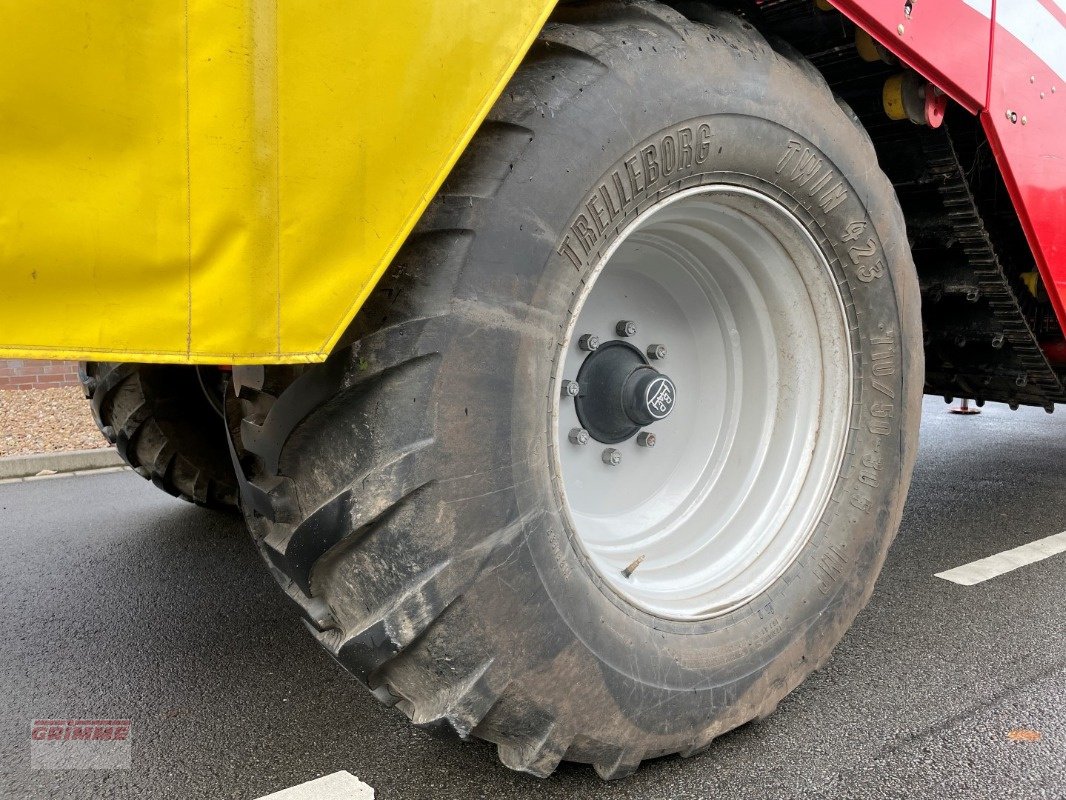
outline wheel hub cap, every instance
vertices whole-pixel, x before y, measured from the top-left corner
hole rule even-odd
[[[607,444],[616,444],[636,436],[641,429],[667,417],[673,409],[676,396],[676,388],[672,380],[651,366],[645,356],[634,346],[619,339],[604,343],[584,359],[577,377],[580,392],[575,399],[576,414],[582,425],[596,441]]]

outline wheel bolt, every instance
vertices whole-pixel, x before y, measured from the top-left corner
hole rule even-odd
[[[576,397],[580,394],[580,386],[576,381],[564,380],[562,384],[562,391],[565,396]]]
[[[641,432],[637,437],[636,441],[639,446],[652,448],[656,443],[656,437],[654,433],[648,432]]]
[[[582,428],[574,428],[569,431],[568,436],[569,442],[575,445],[586,445],[589,441],[590,437],[588,431]]]
[[[656,360],[661,360],[666,358],[667,354],[667,349],[665,345],[661,344],[652,344],[647,349],[647,354],[649,358]]]
[[[601,456],[604,463],[610,466],[616,466],[620,464],[621,460],[621,454],[616,448],[606,448],[603,452]]]
[[[593,351],[597,349],[601,342],[599,337],[591,334],[583,334],[578,341],[578,345],[581,350],[588,351]]]
[[[616,331],[617,335],[625,337],[631,337],[636,335],[637,331],[637,327],[635,322],[628,320],[621,320],[616,325]]]

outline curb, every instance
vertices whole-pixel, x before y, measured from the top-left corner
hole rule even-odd
[[[4,457],[0,457],[0,480],[15,479],[34,476],[44,470],[56,473],[66,473],[78,471],[124,466],[125,463],[113,447],[97,449],[48,453]]]

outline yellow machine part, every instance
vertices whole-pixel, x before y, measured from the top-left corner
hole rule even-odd
[[[882,61],[882,54],[873,38],[866,31],[861,28],[855,27],[855,45],[858,54],[863,61],[870,63],[874,63]]]
[[[899,73],[888,78],[884,85],[882,95],[883,107],[886,114],[891,120],[899,121],[908,119],[903,97],[903,87],[904,73]]]
[[[304,0],[280,3],[275,0],[0,0],[0,356],[189,363],[291,363],[323,360],[390,262],[542,27],[556,0]]]

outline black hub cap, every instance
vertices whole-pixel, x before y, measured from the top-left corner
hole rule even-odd
[[[674,405],[676,390],[671,379],[654,369],[640,350],[627,342],[612,340],[601,345],[584,360],[577,377],[581,392],[575,399],[576,411],[581,424],[595,440],[607,444],[619,443],[636,435],[640,429],[668,416]]]

